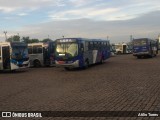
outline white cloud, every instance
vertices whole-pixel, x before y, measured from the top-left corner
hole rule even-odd
[[[27,13],[19,13],[18,16],[27,16],[29,14]]]
[[[63,35],[66,37],[76,37],[95,38],[103,38],[104,40],[108,35],[112,42],[122,42],[129,41],[129,36],[132,34],[134,38],[143,37],[147,37],[156,38],[159,32],[159,28],[160,24],[159,22],[160,16],[160,11],[158,12],[154,12],[141,16],[143,17],[138,17],[131,20],[115,21],[96,21],[89,19],[66,20],[64,21],[54,21],[41,24],[33,25],[24,27],[20,30],[14,33],[20,33],[21,36],[29,36],[32,38],[36,38],[43,39],[47,37],[49,35],[51,39],[56,39],[62,37]]]
[[[0,0],[0,11],[5,12],[9,12],[7,13],[20,10],[35,10],[39,8],[39,9],[45,7],[52,5],[55,5],[56,6],[59,0],[11,0],[13,1],[9,0]]]
[[[0,11],[5,12],[3,13],[7,13],[15,11],[17,8],[13,8],[0,6]]]
[[[98,9],[92,8],[85,8],[83,9],[74,9],[66,11],[58,12],[59,13],[52,12],[54,13],[49,13],[49,17],[54,20],[59,19],[59,20],[70,19],[86,18],[94,18],[92,19],[102,18],[102,17],[106,19],[104,20],[109,20],[109,17],[107,17],[118,11],[118,9],[114,8],[108,8],[102,9],[96,8]]]

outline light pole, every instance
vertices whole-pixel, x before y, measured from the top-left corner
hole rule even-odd
[[[18,32],[17,35],[19,38],[19,43],[20,41],[20,37]]]
[[[107,41],[109,38],[109,36],[107,36]]]
[[[7,31],[4,31],[5,37],[7,42]]]
[[[132,34],[131,36],[130,34],[130,42],[132,42],[133,38]]]

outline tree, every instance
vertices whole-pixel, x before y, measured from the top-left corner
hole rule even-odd
[[[52,39],[47,38],[45,39],[44,39],[41,41],[45,43],[53,40],[50,40]]]
[[[40,41],[37,39],[31,39],[27,36],[28,37],[22,37],[23,42],[28,43],[26,44],[31,43],[36,43]]]
[[[20,36],[16,35],[12,36],[7,39],[7,42],[11,42],[18,41],[19,43],[20,39]]]
[[[37,39],[31,39],[31,43],[38,43],[40,41]]]
[[[31,43],[31,40],[29,38],[29,36],[25,37],[22,37],[23,42],[28,43],[26,44]]]

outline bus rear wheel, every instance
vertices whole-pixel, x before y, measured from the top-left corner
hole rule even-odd
[[[142,56],[137,56],[137,59],[140,59],[141,57]]]
[[[89,63],[87,59],[85,62],[84,69],[87,69],[89,67]]]
[[[40,67],[41,65],[41,64],[39,60],[35,60],[34,63],[34,67]]]
[[[104,59],[102,58],[101,57],[100,64],[103,64],[104,63]]]
[[[72,69],[69,67],[64,67],[64,69],[68,71]]]

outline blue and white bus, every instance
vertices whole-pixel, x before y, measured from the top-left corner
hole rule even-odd
[[[158,53],[158,41],[147,38],[141,38],[139,39],[134,39],[133,42],[133,56],[137,56],[135,57],[140,58],[144,56],[152,57],[157,55]]]
[[[0,70],[15,70],[23,68],[25,68],[29,67],[29,62],[28,51],[27,44],[20,42],[1,42],[0,45]]]
[[[58,39],[55,41],[56,47],[56,51],[55,49],[56,61],[55,59],[56,66],[61,66],[68,70],[72,68],[85,68],[92,64],[101,63],[102,63],[107,59],[110,57],[110,45],[109,41],[105,40],[98,39],[94,39],[76,38],[61,38],[63,39]]]
[[[28,49],[30,61],[30,65],[31,67],[34,66],[32,67],[48,66],[54,66],[55,64],[55,57],[54,55],[55,45],[54,41],[49,41],[51,42],[43,43],[34,43],[28,44]]]

